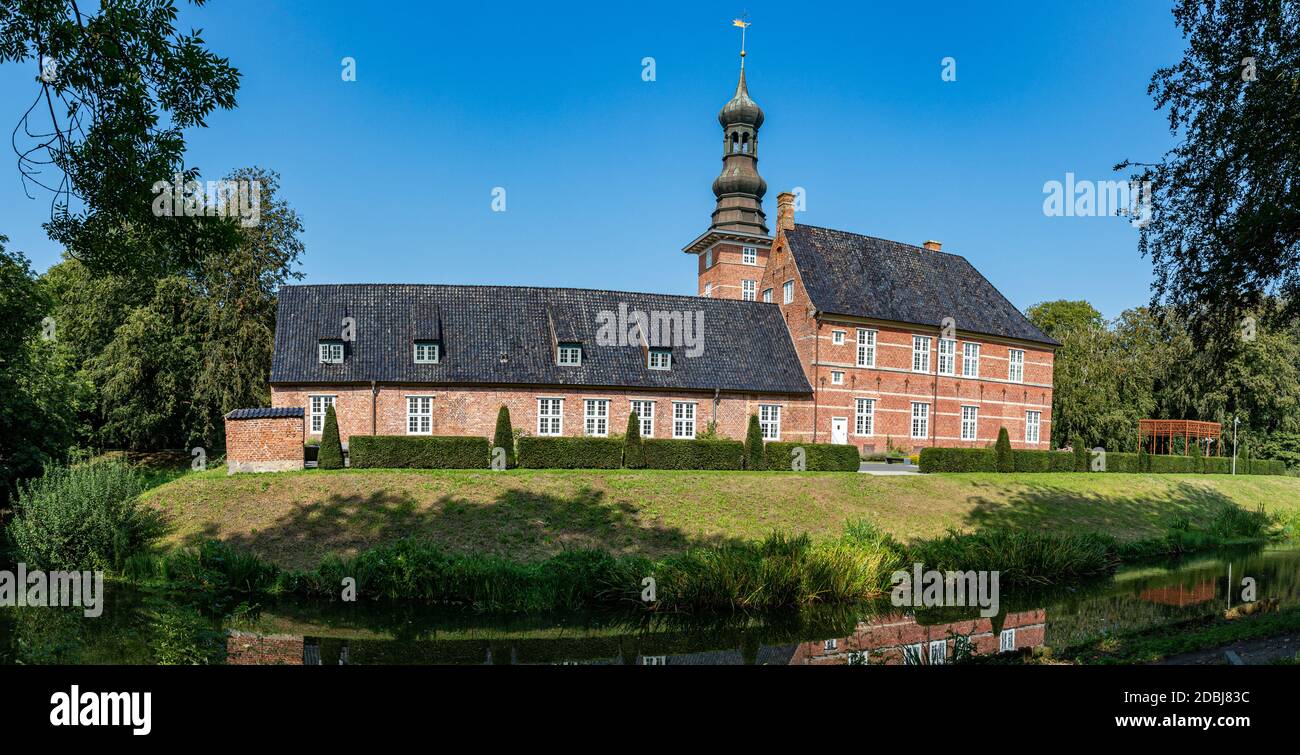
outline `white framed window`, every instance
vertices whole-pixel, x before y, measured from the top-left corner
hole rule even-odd
[[[911,438],[916,439],[924,439],[928,437],[929,433],[928,425],[930,404],[922,402],[913,402],[911,405],[912,409],[911,414]]]
[[[426,364],[438,363],[440,354],[439,344],[435,342],[423,341],[418,341],[414,343],[414,353],[413,357],[415,363]]]
[[[1002,630],[999,637],[999,652],[1007,652],[1016,650],[1016,630],[1013,628]]]
[[[562,344],[557,347],[557,365],[562,366],[580,366],[581,362],[582,350],[580,345],[574,344]]]
[[[539,436],[555,436],[562,435],[563,423],[563,398],[538,398],[538,423],[537,432]]]
[[[903,646],[903,656],[905,665],[922,665],[922,643],[914,643]]]
[[[609,401],[604,399],[585,399],[584,426],[586,435],[591,436],[604,437],[608,435],[608,409]]]
[[[1023,382],[1024,374],[1024,363],[1025,351],[1016,349],[1010,349],[1008,353],[1008,379],[1012,382]]]
[[[704,285],[703,294],[704,297],[711,297],[712,289],[712,283],[707,281]]]
[[[793,303],[794,291],[794,283],[792,279],[783,283],[783,303],[788,304]]]
[[[335,364],[342,363],[344,358],[344,350],[343,343],[338,341],[323,341],[318,344],[319,362]]]
[[[832,343],[835,345],[841,345],[845,343],[846,332],[841,330],[834,330],[832,333]]]
[[[963,343],[962,374],[963,377],[979,377],[980,344],[969,342]]]
[[[696,406],[695,402],[673,402],[673,438],[695,438]]]
[[[942,375],[955,375],[955,367],[956,341],[948,339],[940,339],[938,346],[938,373]]]
[[[711,268],[713,265],[713,253],[712,249],[708,249],[705,253],[705,260],[704,265],[705,269]]]
[[[930,364],[931,339],[927,336],[913,335],[913,357],[912,370],[915,372],[923,372],[928,373]]]
[[[407,435],[432,435],[432,396],[407,396]]]
[[[848,665],[857,666],[863,666],[868,665],[869,659],[869,652],[865,650],[856,650],[854,651],[850,651],[847,655],[848,661]]]
[[[773,295],[773,289],[769,288],[763,291],[763,301],[766,303],[771,303]]]
[[[642,438],[650,438],[654,436],[654,401],[634,401],[631,401],[631,411],[637,415],[640,426],[640,433]]]
[[[978,407],[974,406],[961,406],[961,427],[960,438],[964,441],[973,441],[977,439],[978,411]]]
[[[875,400],[867,398],[857,398],[855,401],[855,434],[861,436],[869,436],[874,434],[874,408]]]
[[[742,247],[742,263],[748,265],[757,265],[757,251],[756,247],[745,246],[747,247]]]
[[[844,371],[831,371],[831,380],[832,384],[837,385],[843,384],[844,380]]]
[[[824,651],[828,652],[837,650],[838,646],[838,639],[828,639],[824,641]]]
[[[857,346],[856,363],[858,367],[874,367],[876,360],[876,345],[877,331],[859,328],[857,332]]]
[[[314,435],[323,433],[325,417],[329,408],[335,405],[335,396],[331,395],[310,395],[309,400],[310,434]]]
[[[753,280],[742,280],[742,299],[746,301],[752,301],[756,300],[756,288],[757,282]]]
[[[1040,442],[1041,411],[1026,411],[1025,443],[1035,444]]]
[[[780,441],[781,407],[778,405],[759,405],[759,421],[762,432],[762,436],[765,441]]]
[[[654,370],[667,370],[671,369],[672,357],[671,351],[667,349],[653,348],[648,351],[648,368]]]
[[[935,640],[929,642],[928,651],[930,665],[944,665],[947,661],[947,642],[944,640]]]

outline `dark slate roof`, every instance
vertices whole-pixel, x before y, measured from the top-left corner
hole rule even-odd
[[[963,257],[901,243],[815,226],[798,224],[785,235],[813,305],[821,312],[940,327],[945,317],[953,317],[958,330],[1054,345],[1060,344],[1040,331]]]
[[[476,384],[586,386],[805,394],[811,392],[777,305],[700,297],[574,289],[496,286],[358,284],[289,286],[280,288],[271,383],[364,383],[369,381],[428,384]],[[703,353],[691,358],[684,346],[674,346],[671,371],[648,370],[642,347],[597,345],[598,312],[617,312],[621,303],[631,311],[703,312]],[[317,341],[339,338],[343,317],[356,318],[356,341],[346,342],[343,364],[320,364]],[[432,333],[440,334],[441,352],[439,364],[415,364],[412,343]],[[581,367],[556,366],[556,342],[577,341],[584,347]],[[436,312],[437,328],[424,320]]]
[[[304,409],[300,407],[282,407],[278,408],[245,408],[232,410],[224,418],[230,420],[272,418],[300,417],[304,416]]]

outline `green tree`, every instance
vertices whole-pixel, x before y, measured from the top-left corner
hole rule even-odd
[[[644,467],[644,446],[640,433],[640,420],[636,412],[630,412],[628,420],[624,442],[624,467],[636,469]]]
[[[496,447],[504,449],[507,468],[514,468],[516,464],[515,448],[512,424],[508,408],[503,404],[499,409],[496,421],[493,444]]]
[[[32,73],[34,96],[25,112],[18,112],[15,145],[24,186],[54,192],[53,212],[46,228],[51,237],[98,273],[113,271],[159,278],[190,267],[225,229],[197,218],[156,217],[152,207],[155,181],[171,181],[183,165],[185,129],[202,125],[214,110],[233,108],[240,75],[225,59],[207,50],[198,32],[184,33],[176,29],[177,9],[173,0],[107,0],[93,5],[72,0],[50,0],[43,2],[11,2],[0,5],[0,62],[23,66]]]
[[[1198,441],[1191,444],[1189,455],[1192,461],[1192,468],[1194,473],[1202,473],[1205,471],[1203,458],[1200,447],[1200,442]]]
[[[1170,130],[1177,142],[1158,164],[1141,166],[1134,179],[1151,182],[1154,211],[1140,230],[1139,251],[1152,259],[1155,272],[1153,299],[1188,320],[1198,346],[1212,340],[1227,344],[1235,341],[1242,317],[1274,293],[1286,301],[1283,314],[1288,320],[1300,312],[1300,193],[1294,189],[1300,170],[1300,36],[1300,3],[1296,0],[1176,0],[1172,15],[1188,44],[1181,61],[1154,72],[1148,90],[1158,107],[1167,109]],[[1121,170],[1135,165],[1127,161],[1116,167]]]
[[[317,459],[319,469],[341,469],[344,465],[344,459],[334,405],[328,408],[325,416],[322,436]]]
[[[746,459],[747,468],[753,470],[765,469],[764,444],[760,422],[757,415],[751,415],[748,424],[745,443]]]
[[[1014,455],[1008,433],[1005,427],[1000,427],[995,447],[995,467],[998,472],[1009,473],[1015,471],[1014,459]]]
[[[6,238],[0,235],[0,321],[5,324],[0,330],[0,430],[0,505],[13,495],[18,481],[38,475],[45,465],[63,458],[73,439],[77,424],[76,411],[78,385],[63,378],[66,371],[55,346],[58,336],[58,322],[48,318],[52,306],[48,296],[39,284],[25,256],[5,250]]]
[[[1033,305],[1025,311],[1027,318],[1045,334],[1058,339],[1067,331],[1078,328],[1103,328],[1107,325],[1101,314],[1087,301],[1054,300]]]

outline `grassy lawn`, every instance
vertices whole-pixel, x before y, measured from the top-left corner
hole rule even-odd
[[[312,568],[328,553],[349,554],[405,536],[425,536],[451,551],[482,551],[525,560],[548,556],[571,547],[603,547],[616,553],[658,556],[697,545],[761,537],[772,531],[807,532],[815,537],[839,534],[845,522],[866,517],[902,540],[939,535],[949,529],[1028,528],[1067,532],[1106,532],[1125,540],[1158,535],[1180,515],[1203,523],[1222,502],[1300,517],[1300,478],[1208,475],[1062,474],[952,474],[878,477],[844,473],[512,470],[508,471],[378,470],[310,471],[229,477],[220,469],[187,474],[147,492],[145,500],[164,511],[173,527],[166,544],[185,545],[211,536],[288,567]]]

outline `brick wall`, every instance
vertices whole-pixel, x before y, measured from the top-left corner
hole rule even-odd
[[[888,445],[910,452],[929,446],[985,447],[996,440],[999,429],[1005,426],[1014,448],[1050,449],[1053,352],[1044,346],[963,332],[958,322],[952,375],[938,374],[940,329],[859,318],[835,318],[816,314],[782,232],[778,233],[759,291],[772,288],[774,300],[781,308],[799,358],[814,391],[809,411],[812,418],[799,429],[807,439],[817,442],[834,442],[833,431],[838,419],[847,431],[847,441],[865,451],[884,451]],[[858,329],[875,331],[875,367],[857,367]],[[928,370],[913,372],[913,336],[929,338],[930,350]],[[979,344],[978,377],[962,377],[962,352],[964,343]],[[875,400],[871,433],[857,434],[857,399]],[[926,404],[929,414],[924,437],[912,438],[912,403]],[[972,440],[960,437],[963,406],[976,408],[976,435]],[[1014,382],[1009,376],[1009,353],[1013,348],[1024,352],[1023,379]],[[1026,442],[1027,412],[1039,413],[1039,441]],[[793,301],[784,304],[783,283],[793,281]],[[838,344],[836,331],[843,334]]]
[[[537,435],[538,398],[562,398],[562,431],[564,435],[585,435],[585,400],[608,399],[608,434],[624,433],[633,400],[654,402],[653,438],[672,438],[674,402],[694,403],[697,434],[704,432],[710,422],[716,420],[719,436],[743,440],[750,414],[757,414],[760,403],[782,406],[782,440],[800,437],[798,429],[811,422],[810,402],[806,397],[753,394],[721,393],[715,406],[713,393],[703,393],[562,388],[462,387],[381,385],[373,396],[371,386],[272,386],[273,407],[302,407],[306,410],[307,439],[319,438],[319,433],[312,430],[311,395],[332,395],[342,440],[346,443],[350,436],[372,434],[372,409],[373,405],[373,435],[407,435],[407,398],[413,396],[432,396],[432,435],[493,436],[498,408],[508,406],[513,427],[530,435]]]
[[[760,286],[770,252],[768,245],[721,242],[712,247],[712,266],[706,267],[707,253],[698,254],[698,294],[704,296],[706,282],[712,285],[711,298],[743,299],[743,280],[755,281],[755,300],[761,300],[762,290]],[[746,245],[756,248],[756,264],[744,264],[743,259],[743,249]]]
[[[228,473],[286,471],[304,468],[304,417],[274,417],[268,418],[226,419],[226,452]]]

